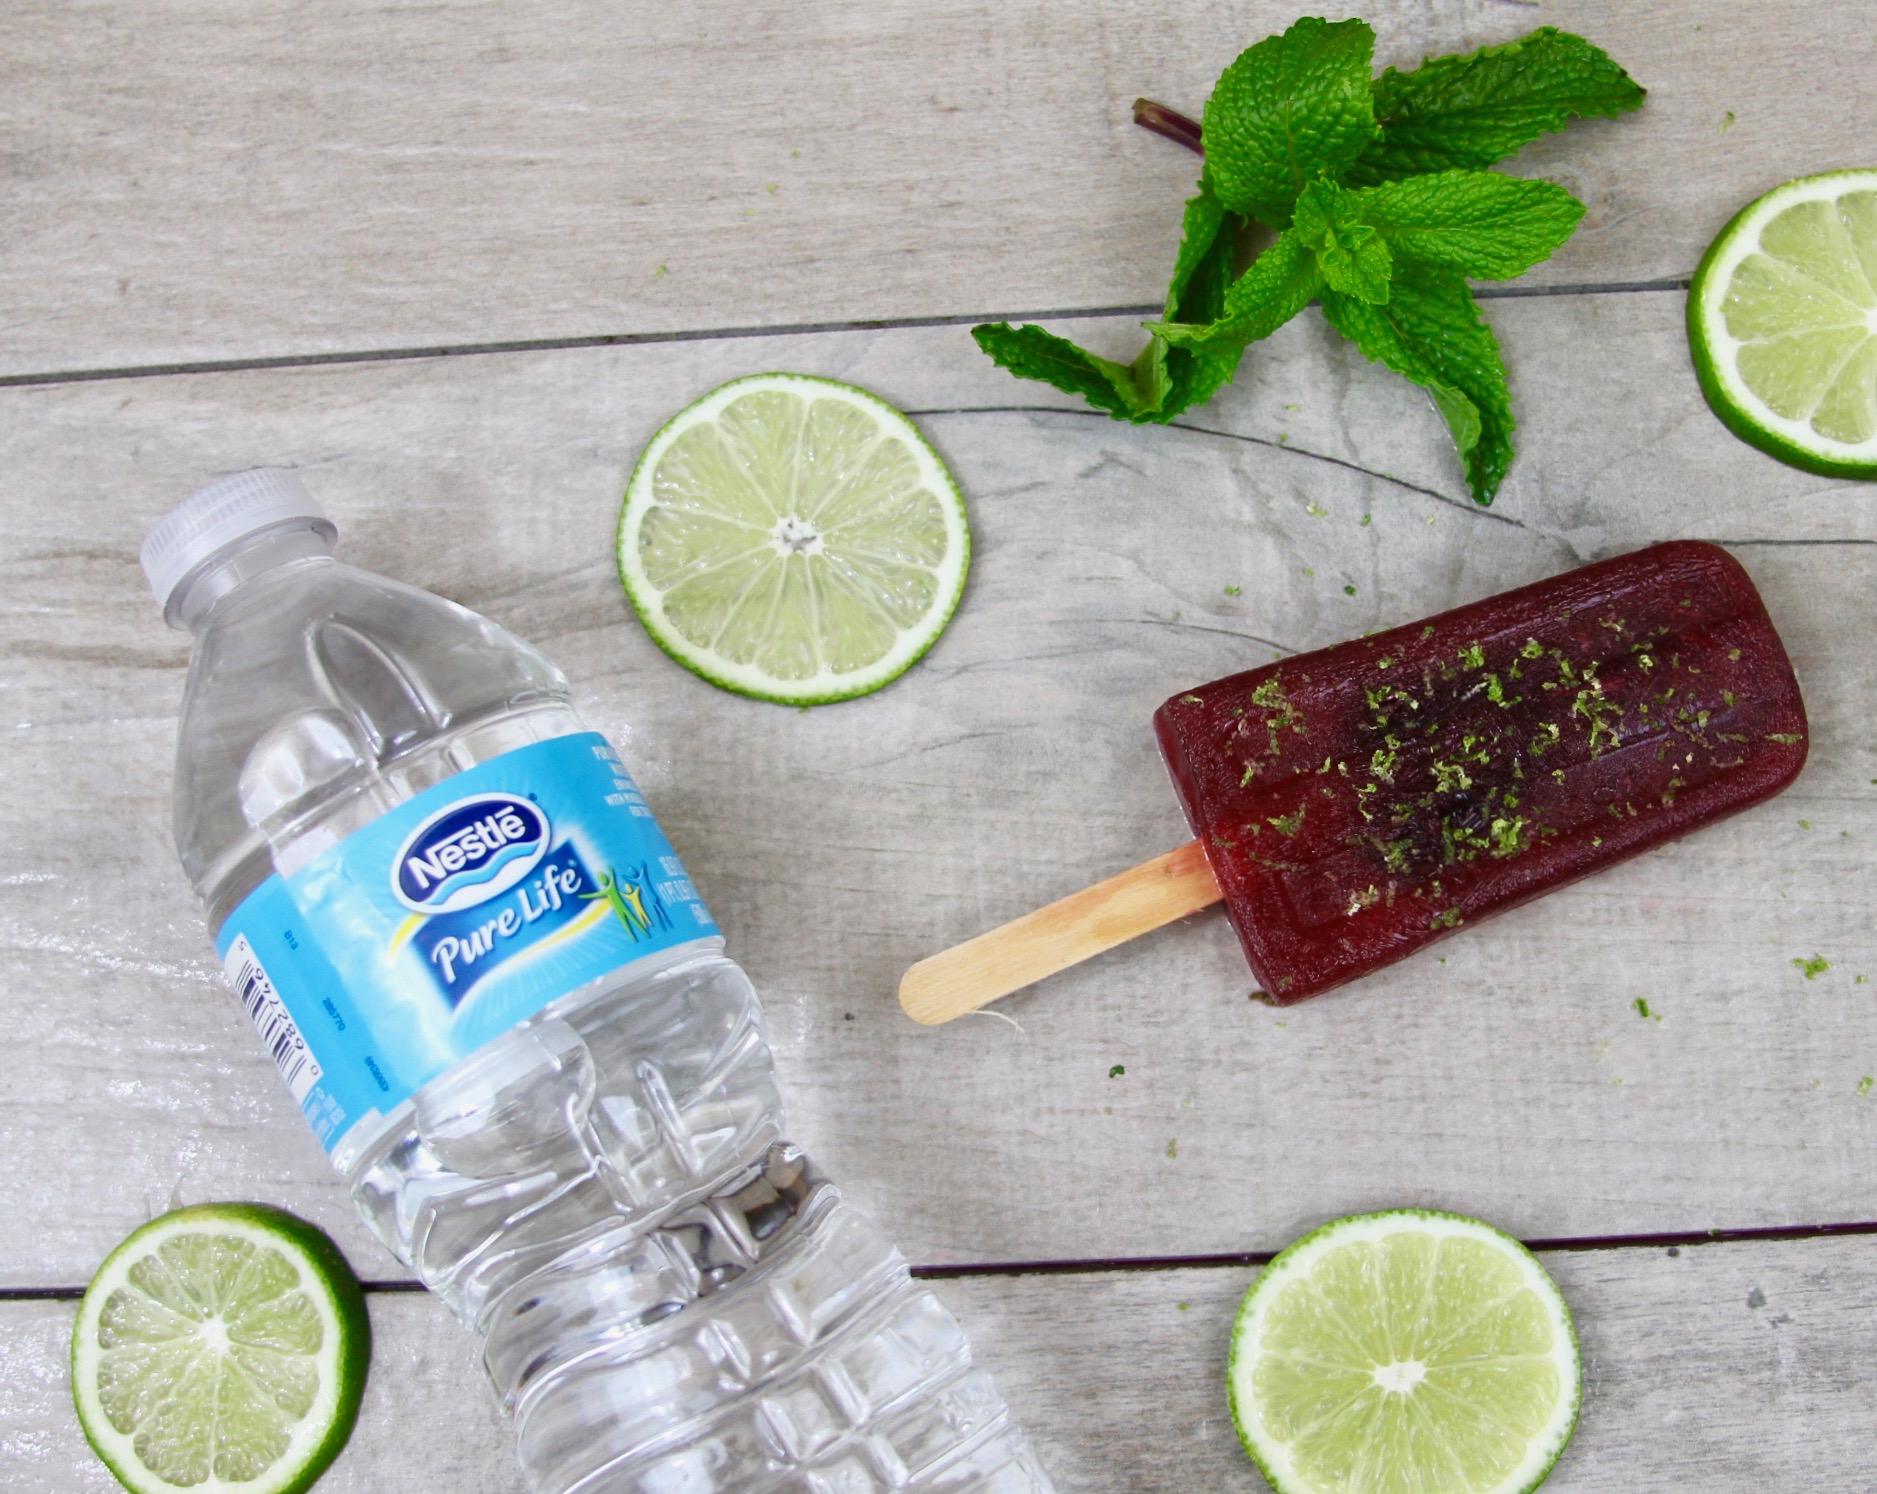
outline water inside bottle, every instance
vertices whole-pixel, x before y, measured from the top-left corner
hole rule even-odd
[[[329,1143],[363,1217],[386,1246],[482,1338],[488,1377],[515,1419],[521,1463],[531,1488],[554,1493],[909,1490],[1033,1494],[1051,1487],[949,1313],[783,1133],[784,1115],[754,989],[714,934],[685,940],[566,992],[393,1105],[354,1121]],[[462,606],[333,561],[326,536],[303,529],[262,534],[201,566],[168,609],[196,634],[176,760],[175,827],[180,856],[217,933],[264,885],[327,865],[336,848],[435,787],[521,750],[582,737],[565,678],[537,651]]]

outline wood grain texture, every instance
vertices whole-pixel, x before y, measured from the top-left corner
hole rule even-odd
[[[1008,380],[955,328],[555,352],[20,389],[0,393],[5,539],[0,555],[0,712],[11,798],[1,824],[0,1283],[80,1282],[127,1229],[176,1200],[254,1196],[288,1205],[334,1230],[371,1276],[396,1269],[363,1232],[219,977],[168,841],[168,771],[186,647],[161,626],[133,559],[146,524],[204,477],[267,460],[297,464],[339,522],[346,557],[462,600],[543,646],[570,673],[591,722],[615,738],[766,1002],[795,1134],[920,1263],[1162,1255],[1272,1248],[1314,1219],[1372,1205],[1439,1203],[1538,1237],[1877,1217],[1877,1098],[1857,1093],[1877,1064],[1872,842],[1877,835],[1877,675],[1867,642],[1877,536],[1869,489],[1792,472],[1732,440],[1706,412],[1685,361],[1677,294],[1522,299],[1493,306],[1519,400],[1521,457],[1493,511],[1469,505],[1446,434],[1419,392],[1367,364],[1310,313],[1249,359],[1237,386],[1181,428],[1126,428]],[[1143,860],[1184,837],[1148,725],[1153,706],[1181,686],[1458,604],[1599,556],[1680,534],[1727,541],[1764,588],[1812,710],[1813,759],[1793,791],[1747,815],[1506,917],[1348,991],[1282,1013],[1246,1002],[1249,976],[1223,917],[1208,913],[1098,958],[1003,1004],[1024,1030],[985,1018],[920,1030],[892,997],[913,960]],[[619,495],[637,449],[669,412],[722,379],[769,366],[851,378],[914,412],[963,482],[978,543],[971,586],[952,628],[920,666],[878,696],[805,714],[723,695],[669,663],[631,618],[609,563]],[[1119,320],[1085,329],[1111,345],[1136,335]],[[1809,981],[1792,964],[1818,954],[1832,967]]]
[[[1296,15],[1293,0],[1188,3],[949,0],[885,6],[863,0],[736,0],[705,8],[551,0],[528,6],[343,0],[307,8],[266,1],[108,0],[79,7],[36,0],[0,12],[0,374],[494,341],[1142,305],[1160,298],[1195,165],[1188,154],[1130,123],[1140,93],[1196,113],[1229,58]],[[1702,248],[1738,205],[1801,172],[1867,163],[1877,104],[1868,86],[1877,44],[1861,8],[1838,0],[1628,1],[1368,0],[1385,64],[1509,38],[1547,22],[1589,35],[1652,89],[1640,116],[1583,125],[1527,151],[1516,169],[1554,176],[1590,206],[1580,231],[1532,284],[1634,281],[1690,274]]]
[[[1718,1493],[1866,1488],[1877,1394],[1868,1367],[1877,1350],[1877,1271],[1866,1239],[1554,1253],[1543,1257],[1573,1309],[1586,1367],[1585,1409],[1546,1493],[1653,1494],[1697,1488]],[[1254,1272],[1220,1269],[958,1280],[934,1285],[962,1322],[1060,1488],[1078,1494],[1250,1494],[1265,1487],[1237,1445],[1222,1388],[1231,1317]],[[363,1410],[352,1442],[320,1485],[321,1494],[520,1494],[504,1424],[475,1364],[472,1342],[436,1304],[416,1295],[372,1299],[376,1347]],[[72,1303],[0,1303],[9,1372],[0,1388],[0,1462],[19,1485],[77,1494],[107,1494],[116,1487],[84,1447],[70,1409],[65,1360]]]
[[[899,983],[900,1004],[908,1016],[928,1026],[946,1022],[1092,957],[1214,905],[1222,895],[1199,842],[1193,841],[913,965]]]

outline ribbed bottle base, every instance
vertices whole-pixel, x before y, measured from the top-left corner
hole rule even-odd
[[[910,1276],[904,1259],[779,1132],[782,1115],[754,993],[742,971],[714,951],[701,951],[517,1028],[419,1093],[407,1123],[375,1145],[354,1171],[354,1198],[379,1234],[485,1343],[485,1368],[515,1420],[521,1465],[536,1494],[1048,1494],[1050,1487],[950,1313]]]
[[[518,1284],[491,1312],[486,1357],[491,1378],[516,1413],[519,1451],[532,1486],[543,1494],[704,1494],[708,1492],[868,1494],[876,1491],[983,1491],[988,1494],[1042,1494],[1051,1486],[1027,1451],[989,1377],[973,1368],[968,1342],[936,1296],[910,1279],[904,1260],[792,1147],[779,1144],[743,1186],[682,1212],[610,1254]],[[741,1253],[748,1263],[727,1273],[724,1264]]]

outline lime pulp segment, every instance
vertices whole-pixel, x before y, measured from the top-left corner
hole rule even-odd
[[[334,1245],[311,1226],[279,1210],[255,1205],[207,1205],[167,1214],[136,1231],[106,1259],[81,1301],[72,1342],[72,1379],[76,1410],[89,1443],[122,1484],[140,1494],[186,1489],[211,1494],[296,1494],[312,1485],[344,1444],[356,1419],[369,1355],[370,1325],[359,1285]]]
[[[971,543],[958,488],[938,456],[906,417],[866,391],[834,381],[793,374],[765,374],[727,383],[674,417],[649,443],[629,482],[619,531],[618,562],[627,594],[656,643],[700,676],[735,692],[793,704],[818,704],[865,694],[893,680],[921,656],[943,631],[963,591]]]
[[[1688,315],[1692,351],[1704,391],[1717,414],[1743,439],[1792,464],[1828,474],[1877,477],[1877,170],[1833,172],[1790,182],[1752,203],[1731,221],[1707,252],[1691,286]]]
[[[1337,1220],[1292,1245],[1269,1265],[1247,1294],[1234,1327],[1228,1378],[1233,1416],[1246,1447],[1278,1494],[1522,1494],[1543,1482],[1574,1429],[1582,1380],[1574,1331],[1562,1297],[1542,1267],[1518,1242],[1479,1221],[1424,1211],[1399,1211]]]

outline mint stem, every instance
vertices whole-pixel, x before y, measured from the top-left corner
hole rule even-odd
[[[1133,111],[1134,123],[1154,133],[1160,135],[1203,156],[1202,129],[1200,123],[1166,106],[1145,98],[1135,100]]]

